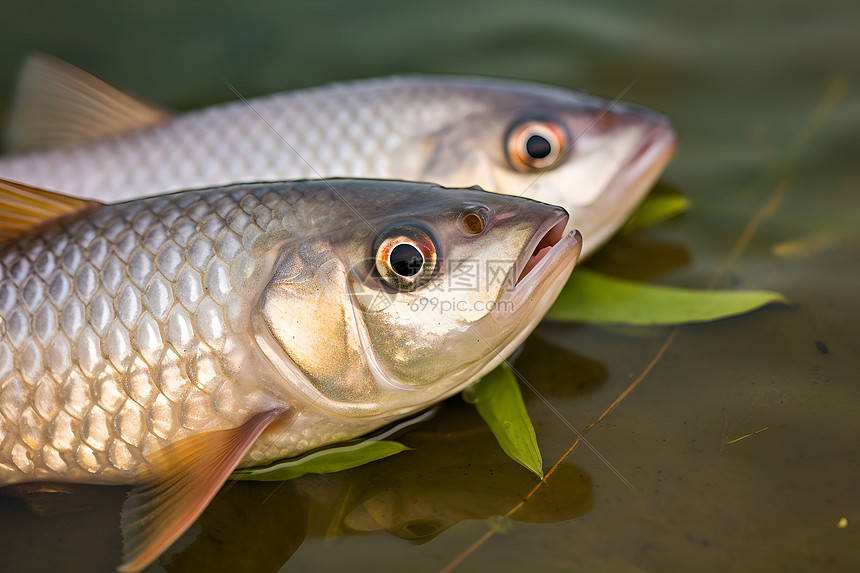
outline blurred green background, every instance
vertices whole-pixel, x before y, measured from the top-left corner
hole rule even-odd
[[[694,204],[688,215],[632,237],[616,239],[589,264],[608,273],[703,289],[717,275],[717,287],[778,289],[793,302],[790,308],[772,306],[748,316],[680,329],[619,329],[543,323],[529,340],[515,367],[578,429],[594,421],[669,344],[641,384],[587,436],[590,442],[637,491],[633,492],[582,443],[513,518],[501,518],[536,484],[527,472],[503,456],[473,411],[456,397],[444,404],[438,418],[402,437],[417,450],[337,476],[309,476],[281,485],[241,483],[222,493],[200,521],[152,570],[189,571],[365,570],[462,571],[855,571],[860,569],[860,301],[860,2],[846,0],[741,2],[613,1],[346,2],[77,3],[5,1],[0,9],[0,115],[6,115],[17,68],[28,53],[39,49],[69,61],[177,112],[232,99],[227,79],[246,97],[345,79],[404,73],[480,74],[536,80],[614,97],[635,80],[625,98],[669,114],[680,137],[679,151],[660,182],[683,192]],[[85,496],[88,510],[51,517],[36,516],[18,501],[0,500],[2,571],[111,570],[119,556],[118,510],[122,495],[107,489]],[[524,389],[548,470],[577,437],[538,399]],[[730,255],[751,221],[756,231],[744,248]]]

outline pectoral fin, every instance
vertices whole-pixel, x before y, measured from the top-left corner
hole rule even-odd
[[[186,438],[158,452],[152,463],[152,469],[144,476],[141,484],[132,491],[123,507],[121,522],[124,548],[124,562],[117,570],[123,573],[131,573],[139,571],[148,565],[173,543],[199,516],[265,428],[276,419],[290,414],[292,408],[284,407],[258,413],[238,428],[206,432]]]
[[[95,140],[158,124],[168,119],[169,114],[138,99],[73,65],[43,54],[33,54],[25,63],[20,74],[15,102],[11,112],[6,141],[9,150],[16,153],[33,151],[58,145]]]
[[[60,194],[0,178],[0,240],[16,235],[32,227],[58,217],[75,213],[100,205],[98,202],[86,200]]]

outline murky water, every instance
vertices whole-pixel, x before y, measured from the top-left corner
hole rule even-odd
[[[662,180],[694,201],[691,213],[631,238],[617,239],[589,264],[609,273],[691,287],[764,288],[782,291],[794,304],[707,325],[645,329],[542,324],[514,365],[569,423],[581,430],[599,418],[635,381],[637,387],[585,435],[591,448],[580,442],[533,494],[536,480],[502,454],[472,408],[455,397],[435,417],[401,438],[416,450],[342,474],[306,477],[282,484],[237,483],[222,491],[194,528],[153,567],[153,571],[401,570],[428,571],[855,571],[860,569],[860,303],[860,175],[857,134],[860,129],[860,4],[851,1],[671,2],[436,2],[410,6],[397,2],[211,3],[207,9],[164,2],[97,4],[7,1],[0,10],[0,91],[4,109],[16,67],[27,52],[40,49],[74,62],[170,108],[187,109],[234,97],[222,81],[226,78],[247,96],[347,78],[407,72],[472,73],[532,79],[615,96],[635,80],[624,98],[655,107],[671,116],[681,137],[679,151]],[[97,487],[39,515],[17,499],[0,498],[0,571],[110,571],[119,558],[118,512],[124,490]],[[548,471],[574,444],[577,436],[540,399],[525,391]]]

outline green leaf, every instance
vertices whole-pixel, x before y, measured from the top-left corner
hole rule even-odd
[[[504,363],[463,392],[466,401],[475,405],[478,412],[488,425],[505,453],[539,477],[543,479],[542,460],[533,426],[530,420],[517,382],[510,368]]]
[[[687,211],[690,206],[690,201],[678,192],[666,190],[659,191],[655,190],[641,203],[621,229],[622,233],[628,234],[656,224],[679,215]]]
[[[770,291],[721,291],[699,290],[660,286],[613,278],[588,269],[581,268],[576,270],[547,314],[546,319],[596,323],[609,323],[643,325],[667,325],[710,321],[746,313],[769,303],[789,303],[782,294]]]
[[[356,467],[397,454],[409,448],[397,441],[366,441],[351,445],[334,447],[317,451],[301,458],[285,460],[266,467],[237,470],[232,474],[231,479],[257,481],[283,481],[293,479],[309,473],[319,474],[336,472]]]

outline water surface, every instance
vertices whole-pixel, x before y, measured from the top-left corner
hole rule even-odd
[[[8,1],[0,11],[0,110],[6,110],[15,70],[27,52],[39,49],[67,59],[173,110],[183,110],[234,98],[224,79],[248,96],[342,79],[411,72],[483,74],[535,80],[617,96],[653,107],[671,116],[680,136],[679,151],[661,181],[692,199],[689,214],[632,237],[616,239],[588,264],[605,272],[679,286],[778,289],[792,301],[791,307],[771,306],[754,314],[710,324],[672,328],[614,328],[544,323],[529,340],[514,366],[578,430],[594,422],[637,379],[637,387],[586,434],[593,450],[580,442],[519,510],[537,481],[502,454],[475,412],[455,396],[436,417],[401,438],[415,450],[369,466],[330,476],[309,476],[282,484],[238,483],[222,492],[187,535],[151,571],[404,570],[423,571],[855,571],[860,569],[860,415],[860,174],[857,158],[860,123],[860,4],[851,1],[603,2],[434,2],[410,6],[397,2],[209,3],[205,9],[166,2],[96,4]],[[118,510],[124,490],[102,487],[44,515],[35,514],[20,500],[0,498],[0,549],[3,571],[110,571],[119,558]],[[539,399],[524,389],[548,471],[571,447],[577,436]]]

